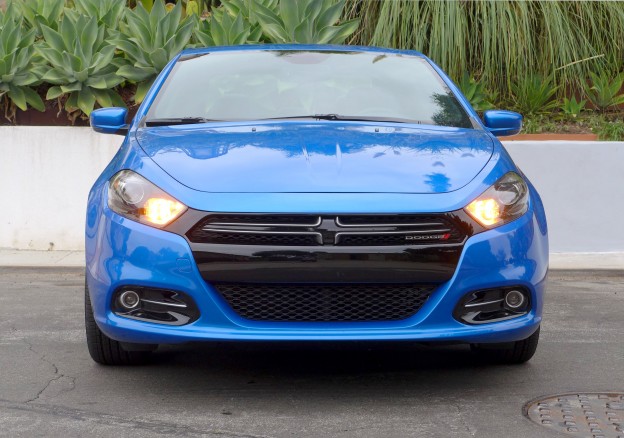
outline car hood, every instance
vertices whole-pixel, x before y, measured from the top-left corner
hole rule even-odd
[[[303,123],[285,122],[278,124],[231,125],[218,127],[203,125],[184,125],[138,129],[136,138],[143,150],[166,172],[181,183],[197,191],[242,193],[327,192],[374,193],[442,193],[457,190],[469,183],[487,163],[493,152],[493,142],[485,132],[480,130],[428,127],[371,126],[336,122],[320,123]]]

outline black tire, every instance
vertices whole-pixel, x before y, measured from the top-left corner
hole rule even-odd
[[[151,356],[151,352],[147,351],[127,351],[123,349],[121,343],[108,337],[100,330],[95,321],[88,288],[85,281],[85,321],[87,344],[90,355],[95,362],[104,365],[136,365],[145,364]]]
[[[534,355],[537,349],[539,339],[540,329],[539,327],[532,335],[525,339],[508,344],[471,344],[472,351],[480,358],[490,363],[507,364],[521,364],[530,360]]]

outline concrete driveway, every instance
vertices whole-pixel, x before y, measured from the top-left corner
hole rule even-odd
[[[217,343],[161,347],[152,365],[133,368],[114,368],[95,365],[88,356],[83,333],[83,273],[76,268],[0,268],[0,436],[93,437],[143,436],[272,437],[380,437],[560,437],[522,417],[521,408],[525,402],[541,395],[579,391],[624,391],[624,271],[551,271],[540,348],[531,362],[522,366],[486,366],[475,361],[466,347],[425,347],[408,344],[239,344]]]

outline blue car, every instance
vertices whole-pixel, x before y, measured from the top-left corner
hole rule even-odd
[[[211,340],[252,341],[410,341],[428,343],[465,343],[486,360],[517,364],[529,360],[537,348],[548,266],[547,223],[539,195],[496,137],[515,134],[521,129],[522,116],[508,111],[486,111],[481,120],[455,85],[431,60],[417,52],[353,46],[264,45],[186,50],[172,60],[158,77],[129,125],[125,108],[107,108],[93,111],[90,122],[95,132],[125,135],[122,147],[95,183],[89,195],[86,226],[86,278],[85,305],[87,344],[93,360],[104,365],[143,363],[158,345]]]

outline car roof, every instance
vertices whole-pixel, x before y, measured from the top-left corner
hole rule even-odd
[[[188,55],[195,55],[216,52],[231,52],[255,50],[260,50],[271,51],[280,50],[285,51],[292,50],[346,52],[365,52],[378,53],[401,54],[426,58],[422,53],[411,50],[402,50],[378,47],[366,46],[344,45],[301,44],[255,44],[253,45],[219,46],[186,49],[181,52],[181,56]]]

